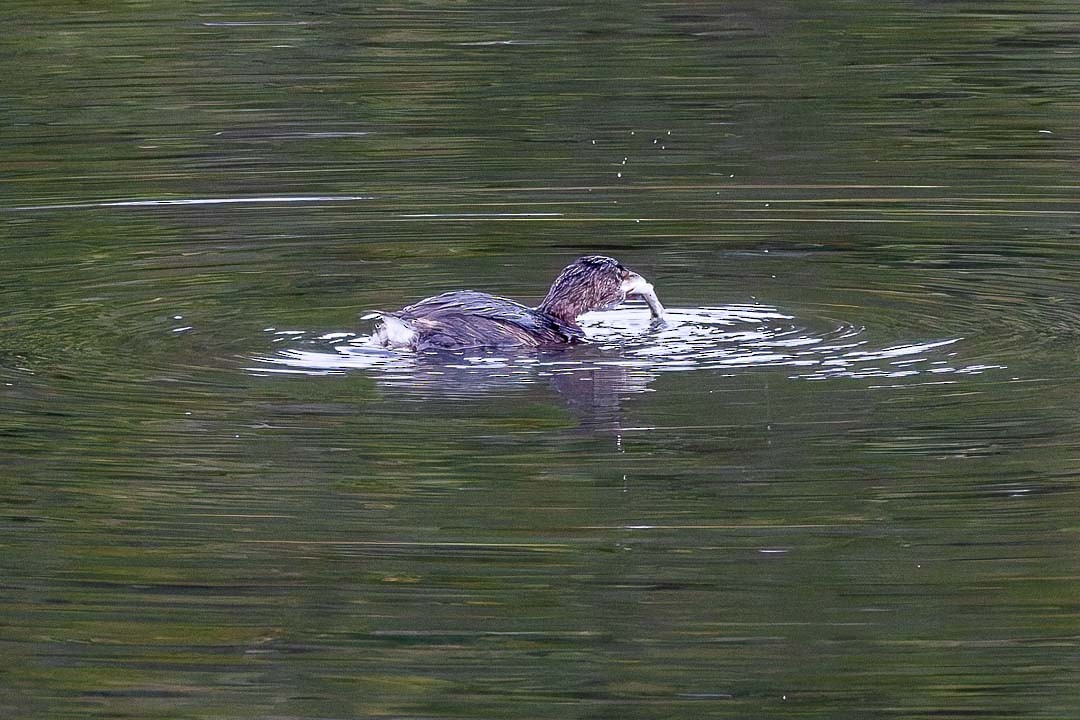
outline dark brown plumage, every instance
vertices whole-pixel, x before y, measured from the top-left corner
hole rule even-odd
[[[395,312],[380,314],[382,322],[376,330],[375,339],[382,346],[450,350],[483,347],[535,347],[565,345],[582,341],[585,335],[577,323],[578,316],[587,312],[617,305],[630,294],[646,299],[654,318],[662,318],[663,309],[650,283],[612,258],[601,256],[587,256],[578,259],[563,270],[553,283],[547,295],[537,308],[530,308],[509,299],[471,290],[450,292],[426,299]]]

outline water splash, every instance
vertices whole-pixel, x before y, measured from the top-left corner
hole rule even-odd
[[[374,345],[368,335],[337,332],[306,339],[302,331],[276,331],[275,342],[288,341],[289,346],[272,355],[258,358],[259,364],[247,369],[254,374],[293,374],[324,375],[359,370],[374,372],[379,383],[388,386],[420,386],[458,381],[473,385],[499,386],[537,382],[558,374],[608,368],[622,371],[624,389],[642,389],[660,373],[768,368],[793,368],[792,379],[819,380],[838,378],[903,378],[921,375],[975,374],[1002,366],[958,363],[953,348],[962,337],[923,340],[873,347],[863,327],[843,323],[814,328],[773,307],[753,305],[668,309],[664,327],[651,327],[648,314],[632,304],[618,309],[585,314],[579,321],[592,343],[557,351],[481,349],[434,353],[416,353],[391,350]]]

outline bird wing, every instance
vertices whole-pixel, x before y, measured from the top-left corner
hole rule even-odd
[[[579,328],[563,324],[555,319],[509,299],[475,291],[454,291],[428,298],[409,306],[394,314],[414,326],[425,339],[425,344],[435,347],[472,347],[500,345],[535,345],[570,342],[583,339],[584,335]]]

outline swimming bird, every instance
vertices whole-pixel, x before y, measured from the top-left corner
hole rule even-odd
[[[577,321],[578,316],[590,311],[613,307],[632,296],[644,299],[655,322],[662,322],[664,310],[651,284],[641,276],[610,257],[594,255],[579,258],[562,270],[539,306],[531,308],[510,299],[472,290],[452,291],[422,300],[397,311],[366,315],[364,319],[376,317],[382,321],[375,329],[373,342],[384,347],[420,350],[455,350],[486,347],[536,347],[561,346],[578,343],[586,338]]]

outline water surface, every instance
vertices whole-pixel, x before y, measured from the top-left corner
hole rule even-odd
[[[880,8],[838,2],[547,6],[288,4],[233,1],[206,7],[144,3],[121,7],[7,2],[4,46],[0,298],[0,714],[5,717],[330,718],[376,717],[1071,718],[1078,714],[1077,517],[1080,468],[1078,141],[1080,15],[1071,3],[902,3]],[[643,305],[587,315],[591,344],[557,353],[470,352],[436,358],[372,350],[361,315],[455,288],[477,288],[535,304],[567,261],[586,253],[611,254],[651,279],[670,313],[668,328],[650,331]]]

